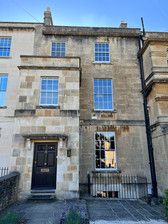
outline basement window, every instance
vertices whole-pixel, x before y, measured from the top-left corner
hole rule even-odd
[[[96,197],[107,198],[118,198],[118,191],[97,191]]]

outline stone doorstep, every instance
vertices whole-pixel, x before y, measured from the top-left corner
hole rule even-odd
[[[31,190],[31,194],[28,199],[29,200],[55,200],[56,198],[55,190],[51,189],[53,190]]]
[[[31,194],[43,194],[47,193],[51,194],[54,193],[55,195],[55,189],[50,189],[52,190],[48,189],[46,190],[31,190]]]

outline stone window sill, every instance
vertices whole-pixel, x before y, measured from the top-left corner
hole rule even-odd
[[[11,56],[7,57],[3,56],[0,56],[0,59],[11,59],[12,57]]]
[[[117,110],[115,109],[113,110],[93,110],[94,113],[117,113]]]
[[[37,108],[35,109],[60,109],[60,106],[49,106],[45,105],[47,106],[39,105],[35,107]]]
[[[95,65],[102,65],[100,64],[107,65],[112,65],[114,63],[110,62],[97,62],[93,61],[92,63]]]
[[[107,170],[109,169],[103,169],[105,170],[101,169],[99,170],[92,171],[92,173],[121,173],[121,170],[117,169],[111,169]]]

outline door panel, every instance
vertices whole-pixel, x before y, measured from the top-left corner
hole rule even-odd
[[[33,169],[32,182],[32,189],[55,189],[56,187],[56,170],[57,158],[56,160],[57,152],[57,143],[37,143],[35,144],[34,155]]]

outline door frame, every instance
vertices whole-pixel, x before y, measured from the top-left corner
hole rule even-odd
[[[33,175],[35,175],[34,170],[35,172],[35,160],[36,152],[36,148],[39,143],[39,145],[42,144],[54,144],[56,145],[55,164],[55,174],[54,179],[55,177],[55,182],[54,187],[50,188],[47,190],[52,190],[56,190],[57,180],[57,164],[58,148],[58,141],[50,140],[40,140],[32,142],[34,143],[33,146],[33,157],[32,170],[31,185],[31,190],[36,190],[36,188],[37,187],[33,186]],[[42,186],[40,190],[46,190],[48,189],[45,186],[44,189]]]

